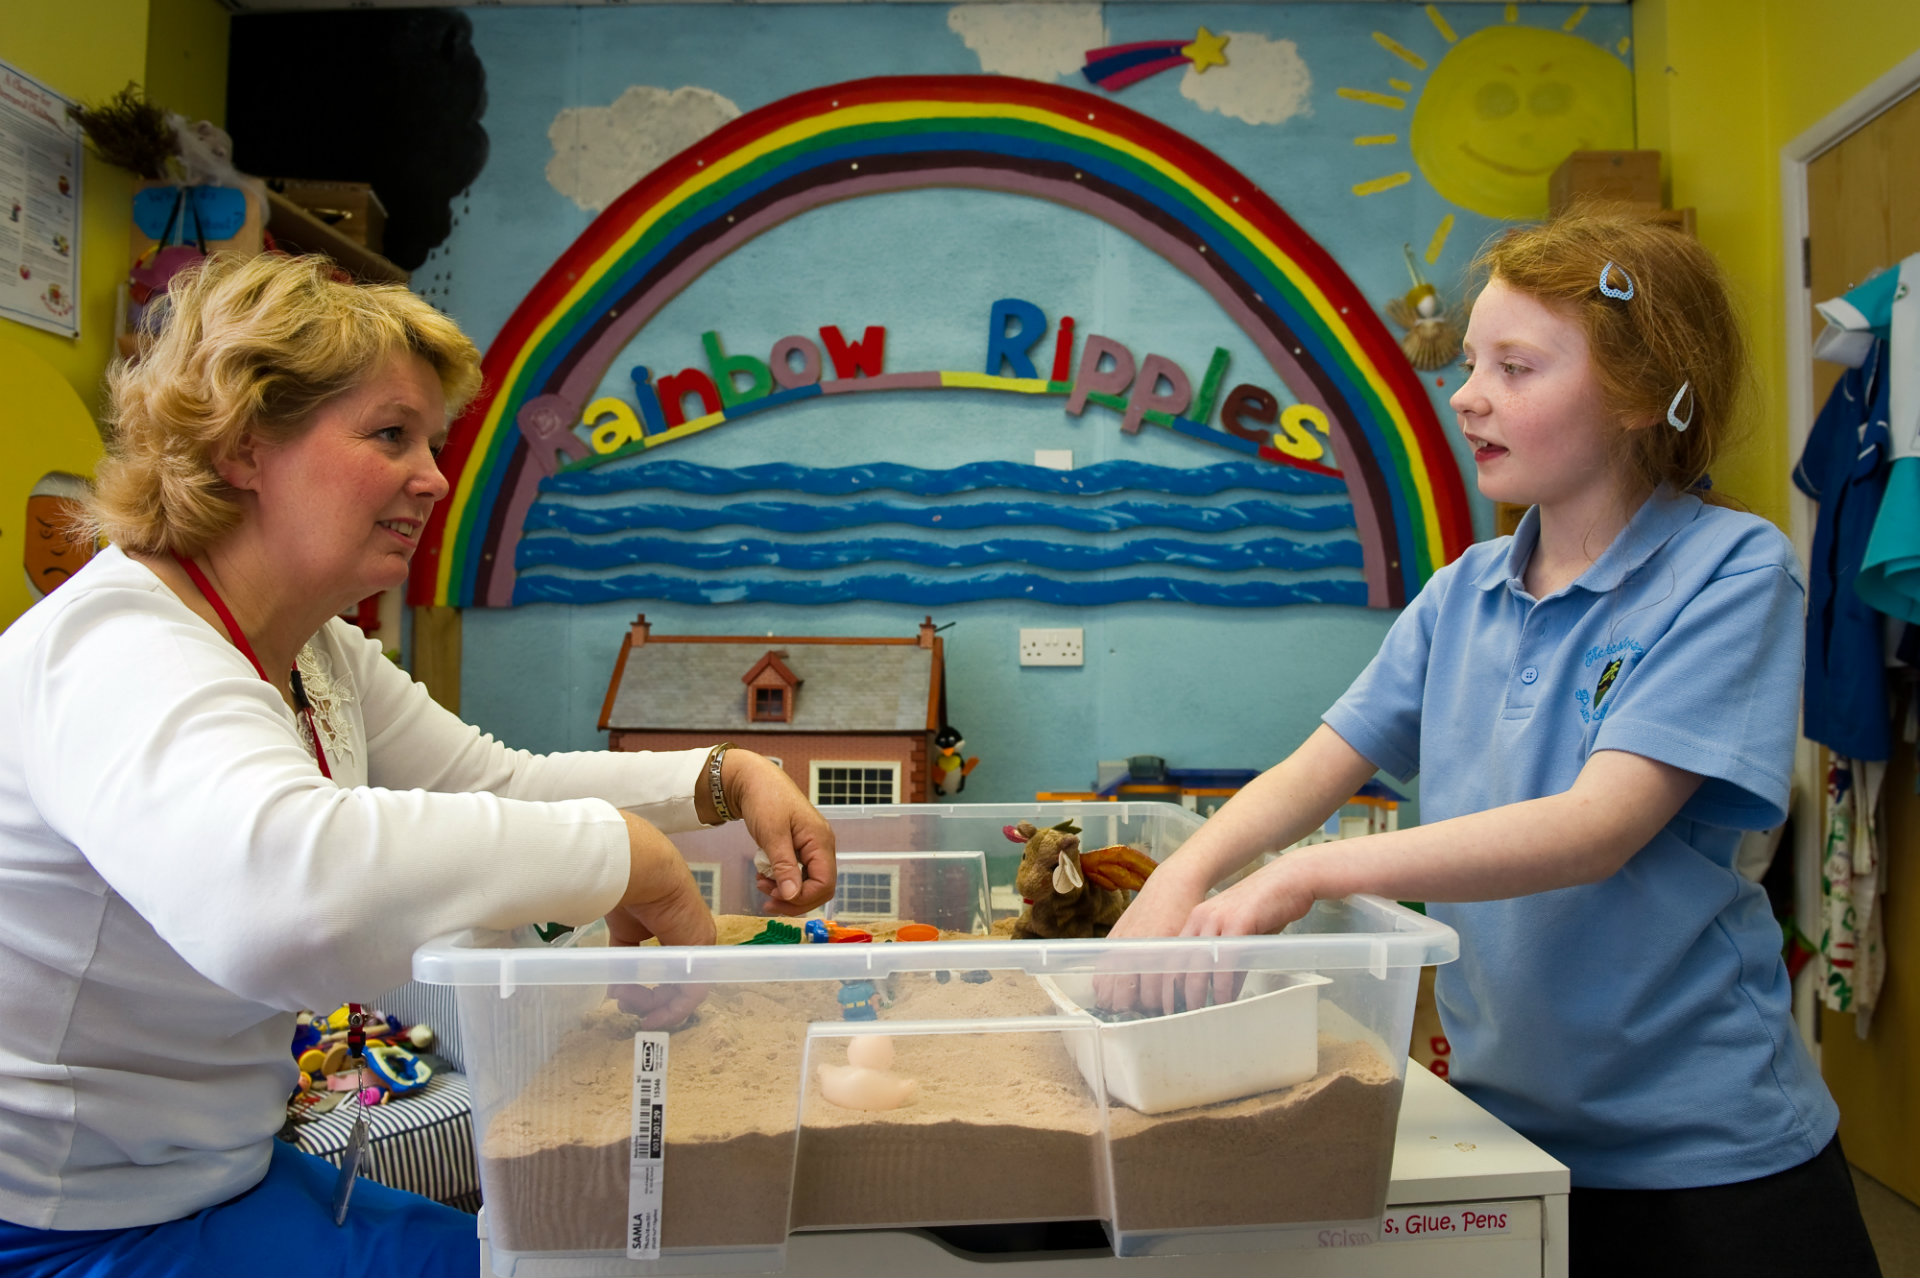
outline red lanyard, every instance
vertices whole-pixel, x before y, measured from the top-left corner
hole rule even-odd
[[[174,558],[187,574],[222,621],[234,646],[248,659],[264,681],[271,682],[245,635],[221,597],[203,572],[188,558],[175,553]],[[290,671],[290,681],[297,710],[303,716],[311,738],[319,768],[323,776],[331,780],[331,774],[309,702],[297,666]]]

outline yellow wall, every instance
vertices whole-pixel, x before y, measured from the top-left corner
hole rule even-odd
[[[146,75],[148,0],[8,0],[8,17],[0,36],[0,57],[71,100],[100,101]],[[80,336],[74,340],[0,319],[6,335],[53,366],[97,415],[100,406],[99,381],[111,354],[117,285],[127,272],[133,176],[88,154],[84,162],[79,307]]]
[[[1716,470],[1715,483],[1785,528],[1789,511],[1785,318],[1790,300],[1783,259],[1779,160],[1781,149],[1920,46],[1920,5],[1908,0],[1634,0],[1633,19],[1639,145],[1665,152],[1671,206],[1697,208],[1699,239],[1718,255],[1733,279],[1747,322],[1755,357],[1756,409],[1752,433]]]
[[[91,477],[103,450],[92,415],[67,381],[45,360],[12,339],[22,326],[0,325],[0,467],[0,629],[30,607],[35,597],[28,590],[24,556],[33,539],[44,531],[28,520],[27,504],[30,491],[50,470]]]
[[[2,628],[28,604],[20,567],[20,525],[26,491],[49,467],[90,474],[100,450],[97,434],[76,424],[103,412],[102,378],[113,352],[113,329],[117,291],[129,268],[132,176],[87,154],[83,167],[78,338],[67,338],[0,318],[0,416],[0,618]],[[214,0],[89,0],[6,0],[6,22],[0,26],[0,57],[70,99],[96,104],[134,81],[147,86],[152,101],[195,118],[224,119],[229,14]],[[62,381],[71,393],[55,393]]]
[[[133,81],[147,85],[152,100],[191,117],[224,120],[228,14],[213,0],[147,0],[6,0],[7,18],[0,30],[0,57],[68,98],[98,103]],[[6,335],[54,366],[97,416],[101,406],[100,381],[111,355],[116,290],[128,267],[132,176],[87,154],[83,173],[82,248],[78,339],[69,339],[0,319]]]
[[[145,86],[152,100],[193,120],[205,119],[224,125],[230,13],[215,0],[150,0]]]

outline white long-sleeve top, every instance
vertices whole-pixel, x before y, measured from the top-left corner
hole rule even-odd
[[[672,833],[697,827],[692,797],[705,752],[533,754],[507,749],[443,709],[355,629],[336,619],[316,636],[299,658],[333,777],[321,776],[301,721],[231,643],[187,608],[150,570],[111,548],[0,634],[0,1219],[35,1228],[119,1228],[171,1220],[242,1192],[262,1178],[296,1073],[289,1050],[295,1010],[370,997],[408,979],[410,954],[423,941],[460,928],[589,921],[616,905],[628,883],[628,835],[617,805]]]

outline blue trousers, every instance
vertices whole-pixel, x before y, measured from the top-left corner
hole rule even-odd
[[[254,1189],[182,1219],[149,1226],[100,1230],[39,1230],[0,1221],[0,1272],[12,1278],[250,1278],[273,1274],[304,1274],[327,1278],[378,1274],[385,1278],[475,1278],[480,1268],[475,1217],[418,1196],[361,1179],[356,1185],[344,1226],[332,1224],[332,1195],[339,1171],[326,1161],[276,1139],[268,1174]]]

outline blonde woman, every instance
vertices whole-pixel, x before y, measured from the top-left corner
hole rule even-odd
[[[10,1274],[265,1273],[291,1265],[317,1272],[474,1273],[478,1255],[470,1216],[363,1182],[342,1229],[332,1223],[333,1168],[273,1139],[296,1075],[288,1051],[295,1010],[371,995],[406,980],[416,945],[449,930],[607,917],[619,939],[711,944],[715,926],[667,834],[739,815],[774,863],[761,885],[776,913],[803,914],[832,894],[834,845],[827,824],[776,766],[744,750],[538,755],[507,749],[445,711],[336,614],[369,594],[401,585],[431,509],[448,488],[434,461],[452,416],[478,386],[478,354],[453,323],[404,289],[346,284],[323,262],[274,256],[214,263],[171,287],[170,317],[147,358],[112,375],[113,441],[99,475],[95,517],[112,545],[0,636],[0,1268]],[[645,1016],[652,1027],[683,1021],[698,996],[664,990]]]

